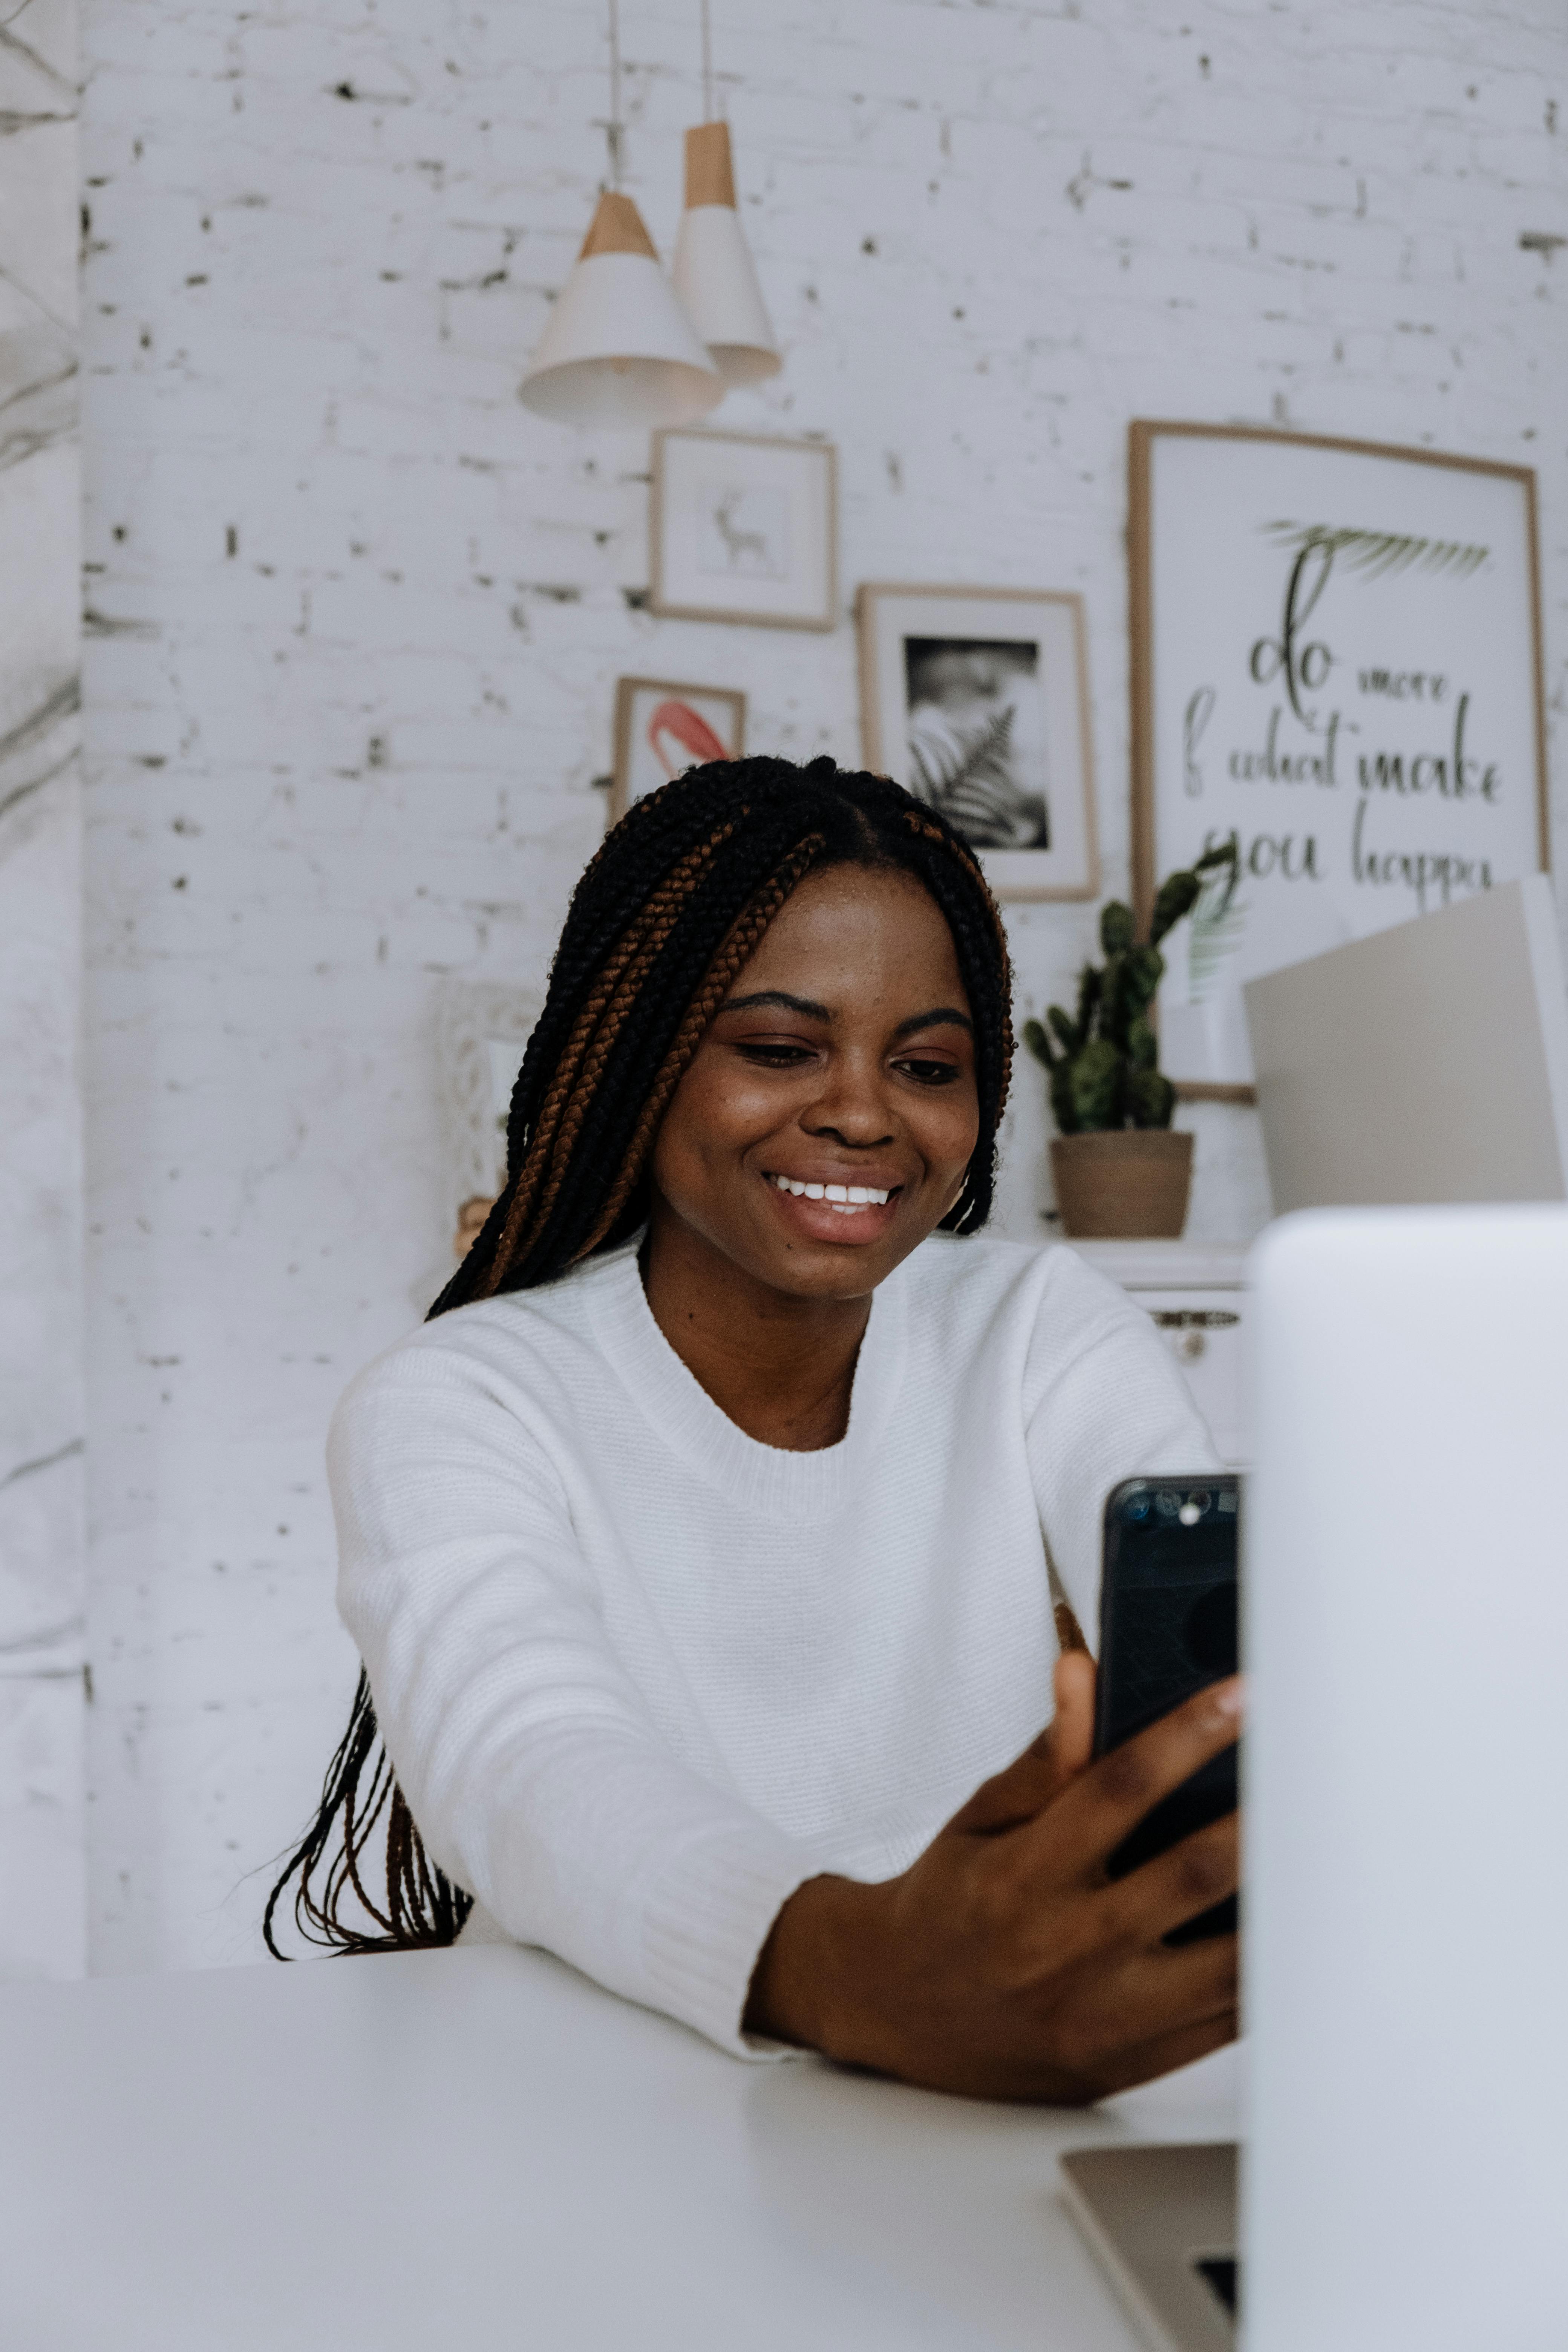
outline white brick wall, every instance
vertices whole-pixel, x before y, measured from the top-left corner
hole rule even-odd
[[[305,1814],[353,1683],[353,1657],[333,1622],[321,1436],[343,1381],[412,1319],[410,1288],[447,1245],[430,1022],[437,975],[540,978],[572,879],[600,832],[613,679],[627,670],[743,685],[753,746],[857,756],[854,641],[651,620],[635,605],[647,577],[644,440],[574,437],[521,409],[515,382],[585,226],[603,158],[603,26],[596,5],[277,5],[88,0],[89,723],[93,1959],[110,1970],[249,1956],[268,1858]],[[1127,873],[1123,429],[1134,414],[1279,423],[1527,460],[1541,468],[1550,682],[1563,701],[1568,514],[1563,404],[1568,251],[1521,249],[1521,235],[1568,233],[1568,52],[1557,4],[1300,7],[1100,0],[1052,8],[1020,0],[714,0],[748,227],[789,361],[775,386],[730,401],[723,423],[831,434],[843,452],[843,576],[1074,585],[1088,596],[1102,831],[1113,887]],[[666,247],[678,217],[680,131],[699,115],[697,1],[626,0],[631,188]],[[1244,1235],[1263,1213],[1259,1160],[1247,1114],[1204,1112],[1195,1234]],[[1013,923],[1027,1003],[1064,987],[1089,929],[1079,910],[1026,909]],[[1025,1068],[1005,1194],[1009,1227],[1034,1229],[1044,1112]]]
[[[7,8],[0,41],[0,1977],[79,1974],[85,1949],[83,1727],[84,1571],[79,1022],[81,1007],[81,814],[78,745],[79,477],[76,429],[76,43],[70,0],[23,0]]]

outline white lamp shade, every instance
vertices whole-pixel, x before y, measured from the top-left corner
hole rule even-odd
[[[681,219],[673,272],[676,291],[726,383],[742,384],[759,382],[778,373],[783,364],[737,212],[730,206],[714,205],[687,209]]]
[[[732,164],[728,126],[721,122],[700,125],[686,134],[686,205],[678,238],[673,273],[676,291],[727,384],[754,383],[778,373],[782,361],[735,205]]]
[[[592,428],[628,429],[679,425],[706,414],[724,396],[725,382],[676,298],[634,205],[625,196],[608,193],[602,199],[581,255],[560,296],[519,393],[524,404],[557,422]]]

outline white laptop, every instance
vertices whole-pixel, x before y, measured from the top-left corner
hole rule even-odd
[[[1255,2352],[1560,2352],[1568,2340],[1568,1207],[1310,1211],[1272,1227],[1253,1256],[1257,1460],[1243,1503],[1244,1651],[1252,1692],[1246,1747],[1245,2006],[1249,2042],[1239,2234],[1223,2152],[1104,2147],[1064,2159],[1065,2194],[1146,2342],[1158,2352],[1212,2352],[1236,2339],[1226,2258],[1239,2252],[1240,2343]]]
[[[1496,887],[1247,983],[1245,998],[1258,1084],[1259,1115],[1276,1213],[1328,1205],[1561,1201],[1568,1191],[1568,1004],[1552,883],[1540,875]]]

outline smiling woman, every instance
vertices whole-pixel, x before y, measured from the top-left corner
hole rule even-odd
[[[923,2082],[995,2095],[1087,2098],[1201,2054],[1234,2032],[1234,1941],[1166,1948],[1163,1935],[1235,1885],[1235,1823],[1222,1823],[1112,1885],[1105,1860],[1152,1801],[1235,1737],[1235,1712],[1211,1695],[1099,1767],[1088,1762],[1093,1668],[1058,1653],[1052,1583],[1093,1622],[1102,1496],[1125,1475],[1208,1467],[1213,1448],[1147,1319],[1069,1254],[982,1241],[1012,1047],[1005,938],[973,858],[942,819],[884,779],[755,759],[696,769],[631,809],[579,884],[511,1107],[508,1186],[425,1329],[360,1376],[338,1412],[331,1449],[343,1610],[366,1670],[317,1819],[272,1895],[268,1927],[289,1885],[305,1933],[350,1951],[500,1935],[549,1947],[616,1990],[679,2016],[741,2056],[801,2043]],[[360,1856],[387,1816],[385,1907],[365,1886]]]

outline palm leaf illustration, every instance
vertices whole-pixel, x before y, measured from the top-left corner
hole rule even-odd
[[[1488,559],[1490,550],[1483,545],[1363,529],[1331,527],[1322,523],[1306,525],[1282,520],[1262,525],[1264,535],[1288,551],[1324,546],[1333,559],[1342,558],[1348,568],[1373,579],[1415,567],[1429,573],[1452,572],[1462,578],[1469,575]]]

